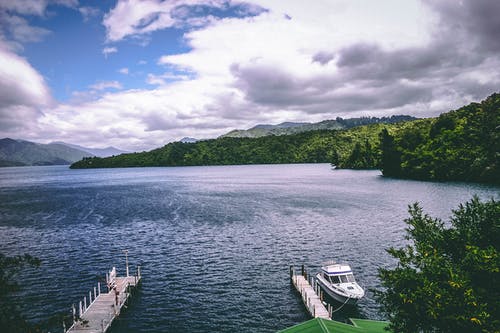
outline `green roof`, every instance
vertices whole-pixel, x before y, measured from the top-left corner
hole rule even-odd
[[[326,319],[316,318],[278,332],[279,333],[386,333],[390,331],[385,330],[389,322],[361,319],[349,319],[354,324],[352,325]]]

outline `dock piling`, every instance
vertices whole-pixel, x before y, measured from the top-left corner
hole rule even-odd
[[[120,315],[121,309],[125,304],[131,295],[130,288],[135,287],[140,283],[140,270],[139,266],[136,275],[125,277],[118,277],[116,274],[116,269],[114,268],[106,275],[106,280],[108,287],[108,292],[105,293],[101,292],[101,287],[100,282],[93,289],[89,291],[88,296],[89,299],[87,304],[87,296],[83,297],[79,302],[79,318],[76,317],[76,310],[73,304],[73,310],[74,322],[67,332],[74,333],[106,332],[109,328],[116,317]],[[109,288],[112,285],[114,289]]]
[[[303,264],[301,267],[301,275],[295,274],[292,266],[289,271],[292,273],[291,280],[296,290],[298,291],[307,310],[312,316],[316,318],[331,319],[328,311],[321,301],[317,293],[315,288],[320,289],[313,277],[307,278],[307,273]]]

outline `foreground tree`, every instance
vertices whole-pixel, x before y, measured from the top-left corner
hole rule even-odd
[[[482,202],[475,196],[470,202],[460,206],[453,214],[450,226],[423,213],[419,205],[415,204],[409,208],[410,218],[405,221],[409,225],[406,238],[411,244],[399,249],[391,248],[387,251],[400,262],[395,269],[379,269],[379,275],[385,290],[376,292],[377,298],[390,320],[390,328],[395,332],[485,332],[500,332],[500,202],[494,201]]]
[[[0,253],[0,325],[1,331],[6,333],[23,332],[27,332],[35,330],[34,326],[28,323],[17,306],[12,301],[12,294],[19,290],[20,286],[14,279],[17,272],[24,267],[29,266],[40,266],[40,260],[29,255],[9,257]]]

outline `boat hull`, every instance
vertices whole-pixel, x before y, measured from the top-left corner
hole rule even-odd
[[[330,285],[324,282],[323,279],[317,276],[316,280],[321,287],[323,291],[327,293],[330,297],[339,302],[344,304],[344,303],[348,305],[356,305],[359,299],[357,298],[350,298],[340,294],[333,290]]]

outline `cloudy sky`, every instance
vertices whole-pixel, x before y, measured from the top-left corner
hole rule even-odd
[[[397,114],[408,114],[421,117],[434,116],[473,101],[478,101],[500,89],[500,2],[495,0],[420,0],[313,0],[256,0],[240,1],[218,0],[105,0],[0,0],[0,136],[41,142],[62,141],[94,147],[114,146],[131,151],[148,150],[185,137],[214,138],[234,128],[248,128],[260,123],[278,123],[284,121],[318,121],[337,117],[378,116]]]

